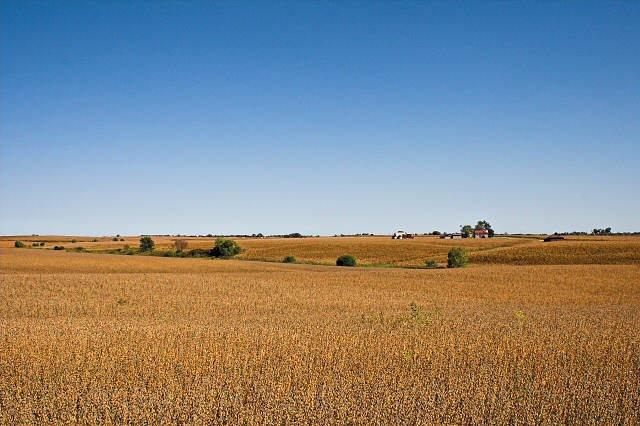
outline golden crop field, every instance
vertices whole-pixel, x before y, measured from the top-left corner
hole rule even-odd
[[[612,264],[640,264],[640,237],[568,237],[565,241],[546,243],[540,238],[503,237],[488,239],[442,239],[432,236],[423,236],[406,240],[394,240],[385,236],[368,236],[364,237],[268,238],[244,238],[236,239],[243,249],[237,259],[281,262],[285,256],[294,256],[299,263],[333,265],[338,257],[344,254],[352,254],[360,266],[423,267],[427,259],[436,260],[441,267],[446,265],[448,252],[452,247],[461,246],[466,248],[472,265],[485,264],[529,265]],[[80,246],[87,251],[110,251],[114,253],[127,247],[138,248],[140,237],[118,237],[115,242],[111,237],[94,238],[90,237],[22,237],[22,241],[29,246],[35,242],[45,242],[45,246],[36,248],[42,251],[60,245],[71,250]],[[189,249],[212,249],[216,238],[196,237],[153,237],[157,251],[175,250],[174,244],[175,240],[186,240]],[[0,247],[11,248],[15,240],[6,237],[0,241]]]
[[[471,264],[500,264],[523,265],[564,264],[640,264],[640,237],[576,238],[569,237],[565,241],[546,243],[540,239],[530,238],[455,239],[441,239],[430,235],[407,240],[393,240],[388,237],[336,237],[289,239],[254,239],[238,240],[245,250],[238,258],[275,261],[281,261],[286,255],[293,255],[298,261],[330,265],[334,264],[338,256],[351,253],[357,260],[358,264],[367,265],[382,265],[406,267],[423,267],[426,259],[436,260],[440,265],[446,265],[448,252],[454,246],[464,246],[469,254]]]
[[[444,265],[449,247],[463,244],[470,253],[471,267],[461,269],[344,268],[322,265],[76,253],[45,249],[64,240],[51,238],[44,249],[14,249],[4,242],[1,251],[0,424],[395,424],[418,425],[453,424],[610,424],[633,425],[640,423],[640,238],[572,239],[555,244],[516,238],[465,242],[428,238],[400,241],[379,237],[291,239],[238,239],[245,251],[239,258],[279,261],[287,254],[305,262],[333,264],[337,255],[352,253],[360,264],[421,266],[428,257]],[[139,237],[122,242],[79,240],[77,245],[102,247],[135,246]],[[189,244],[211,247],[213,240],[197,239]],[[157,239],[157,247],[170,246],[171,238]]]

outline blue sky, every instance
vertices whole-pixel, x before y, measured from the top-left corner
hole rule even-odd
[[[487,219],[498,233],[546,233],[610,227],[616,231],[640,231],[640,2],[590,1],[478,2],[146,1],[2,1],[1,58],[0,234],[84,235],[305,233],[318,234],[457,231],[460,225]]]

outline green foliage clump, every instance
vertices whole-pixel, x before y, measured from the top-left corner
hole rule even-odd
[[[460,233],[462,234],[462,238],[472,238],[474,234],[474,228],[470,225],[465,225],[461,227]]]
[[[438,308],[431,312],[425,312],[424,307],[417,304],[413,302],[411,304],[411,321],[423,325],[428,325],[430,321],[440,316],[440,309]]]
[[[207,257],[210,256],[210,252],[213,250],[207,250],[199,248],[194,248],[196,249],[189,250],[187,254],[188,257],[199,258]]]
[[[352,267],[356,266],[356,259],[351,255],[342,255],[337,259],[336,264],[338,266],[348,266]]]
[[[434,260],[426,260],[425,262],[427,270],[428,269],[436,269],[438,266],[437,262]]]
[[[76,241],[78,240],[74,239],[70,242],[73,243],[74,243],[74,244],[78,242]]]
[[[65,250],[65,247],[63,246],[57,246],[57,245],[52,249],[57,250]]]
[[[140,238],[140,243],[139,250],[140,252],[144,252],[148,251],[149,252],[153,252],[155,245],[155,244],[152,238],[148,236],[147,236]]]
[[[295,263],[296,260],[294,256],[290,255],[286,256],[285,256],[283,260],[283,263]]]
[[[467,266],[469,261],[467,253],[464,247],[452,247],[448,254],[448,261],[447,268],[458,268]]]
[[[229,258],[241,253],[242,251],[241,247],[233,240],[225,238],[217,238],[214,247],[209,254],[215,257],[225,258]]]
[[[23,248],[27,246],[22,242],[23,241],[18,240],[16,240],[14,244],[14,247],[17,248]]]

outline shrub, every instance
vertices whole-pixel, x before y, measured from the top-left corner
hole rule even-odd
[[[229,258],[233,256],[242,252],[241,247],[233,240],[225,238],[217,238],[214,247],[211,251],[211,255],[216,257]]]
[[[64,246],[57,246],[57,245],[52,249],[57,250],[65,250]]]
[[[434,260],[426,260],[425,264],[427,269],[436,269],[438,266],[437,262]]]
[[[179,239],[174,242],[174,244],[177,252],[181,252],[187,249],[188,245],[188,244],[187,240],[181,239]]]
[[[356,259],[351,255],[342,255],[337,259],[336,264],[338,266],[348,266],[352,267],[356,266]]]
[[[146,236],[141,238],[140,241],[139,252],[143,252],[147,251],[152,252],[154,249],[155,244],[151,237]]]
[[[114,242],[119,240],[117,239],[119,238],[115,237],[111,239],[113,240],[111,241],[115,241]]]
[[[286,256],[285,256],[283,260],[283,263],[295,263],[296,260],[294,256],[290,255]]]
[[[189,257],[201,258],[202,257],[208,257],[210,254],[210,250],[207,250],[199,248],[196,248],[189,251],[188,254]]]
[[[27,246],[22,242],[20,240],[16,240],[14,244],[14,247],[17,248],[23,248]]]
[[[43,242],[41,242],[39,243],[40,247],[42,247],[46,244]]]
[[[70,242],[73,243],[74,243],[74,244],[78,242],[76,241],[78,240],[74,239]]]
[[[452,247],[448,254],[448,261],[447,268],[455,268],[464,267],[468,265],[468,256],[466,250],[462,247]]]

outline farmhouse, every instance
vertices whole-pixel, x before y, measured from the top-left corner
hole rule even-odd
[[[455,234],[451,234],[451,238],[454,239],[462,239],[462,234],[460,233],[453,233]]]
[[[474,238],[489,238],[489,231],[487,230],[475,230],[474,233]]]

